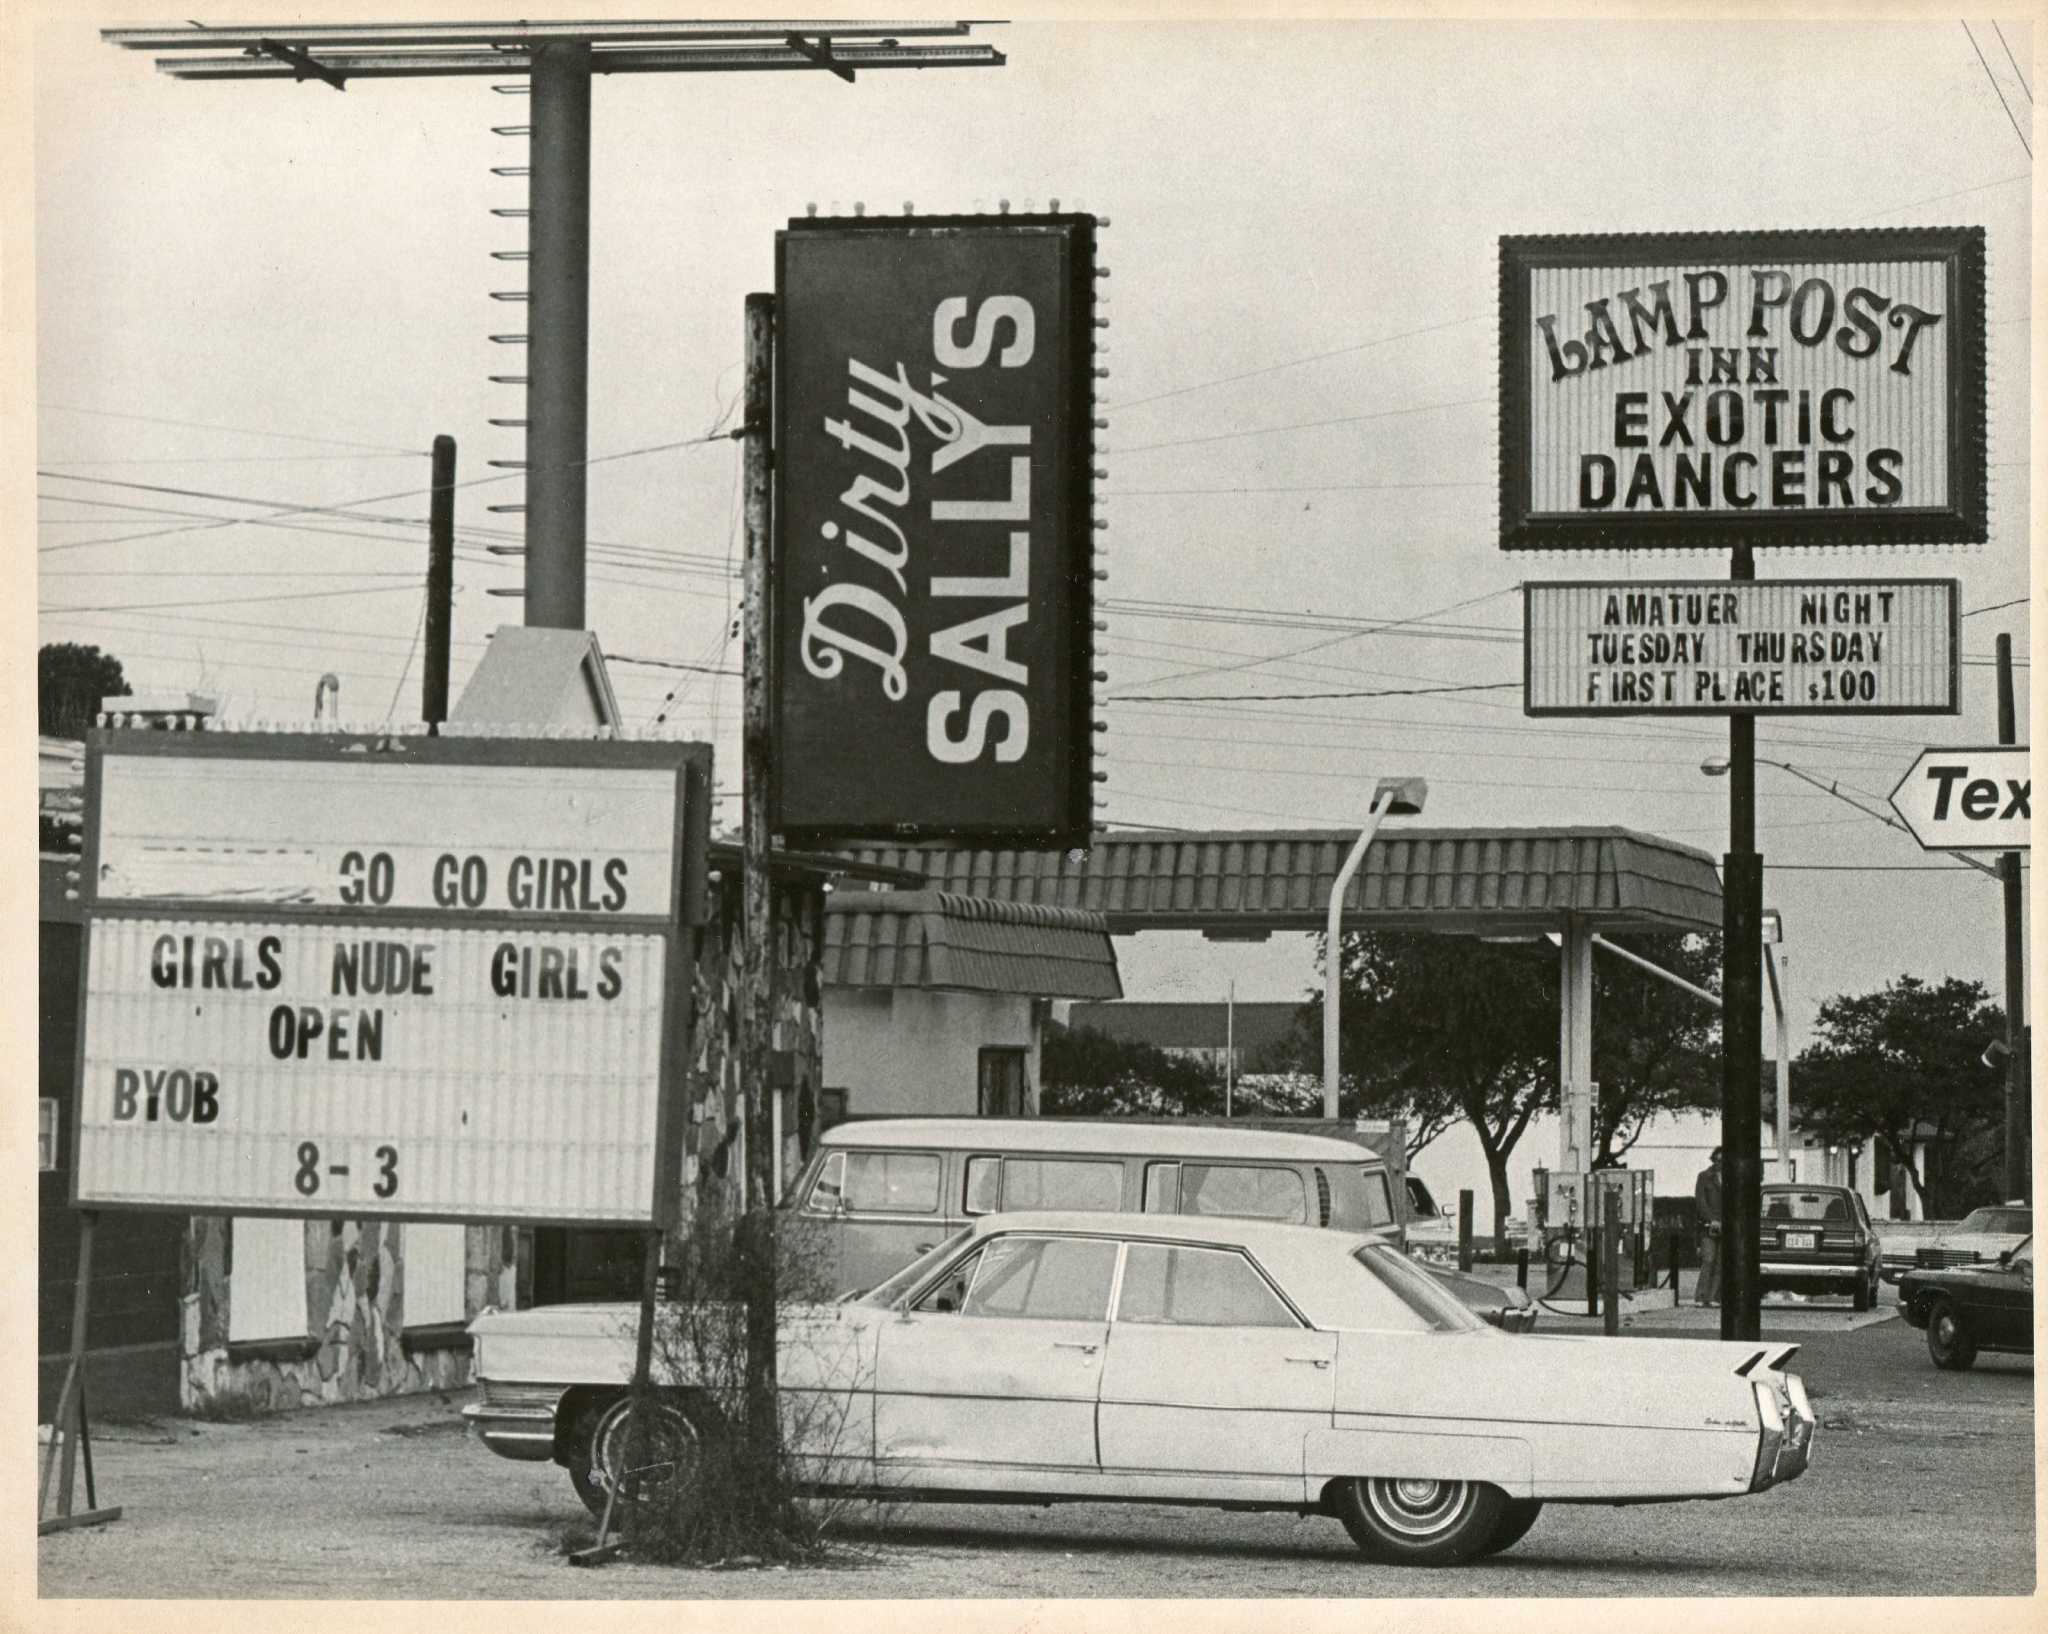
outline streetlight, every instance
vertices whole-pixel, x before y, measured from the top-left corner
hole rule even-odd
[[[1829,794],[1861,813],[1909,835],[1912,831],[1895,817],[1868,807],[1844,792],[1836,781],[1817,777],[1788,762],[1755,756],[1756,764],[1776,767]],[[1700,770],[1705,776],[1714,777],[1728,775],[1730,762],[1727,756],[1715,755],[1702,760]],[[1956,853],[1956,860],[1994,877],[1999,877],[1997,869],[1966,854]]]
[[[1765,909],[1761,917],[1763,953],[1774,1008],[1777,1080],[1775,1131],[1780,1181],[1793,1180],[1790,1157],[1790,1127],[1789,1050],[1786,988],[1788,984],[1781,962],[1786,957],[1780,948],[1783,938],[1783,917],[1778,909]]]
[[[1340,927],[1343,897],[1383,819],[1389,815],[1408,816],[1421,814],[1426,798],[1427,780],[1419,778],[1381,779],[1376,786],[1366,822],[1332,885],[1328,905],[1326,939],[1326,984],[1323,1036],[1324,1081],[1323,1086],[1323,1116],[1331,1120],[1338,1118],[1339,1048],[1339,997],[1341,970]]]

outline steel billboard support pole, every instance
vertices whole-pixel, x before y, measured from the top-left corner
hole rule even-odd
[[[1593,934],[1579,915],[1566,914],[1560,938],[1560,1145],[1559,1172],[1584,1174],[1591,1169],[1593,1128],[1591,1052]],[[1590,1235],[1593,1223],[1589,1215],[1586,1226]]]
[[[747,1453],[757,1472],[754,1492],[774,1491],[773,1467],[780,1454],[776,1398],[777,1305],[772,1133],[768,1116],[769,1058],[772,1034],[770,954],[773,934],[767,794],[772,754],[769,673],[769,614],[772,472],[771,425],[775,297],[757,293],[746,297],[742,489],[745,543],[743,786],[743,940],[744,974],[741,1049],[747,1207],[741,1227],[747,1338],[745,1393]]]
[[[2020,858],[2018,852],[2004,852],[1997,859],[2003,899],[2004,967],[2007,1054],[2004,1113],[2004,1150],[2003,1197],[2008,1200],[2026,1199],[2030,1192],[2030,1063],[2025,1041],[2025,979]],[[1998,725],[1999,743],[2012,746],[2018,742],[2011,637],[2003,633],[1996,638]]]
[[[1791,1108],[1789,1078],[1789,1031],[1787,982],[1781,962],[1783,956],[1772,942],[1765,941],[1763,950],[1773,1009],[1776,1052],[1776,1115],[1774,1121],[1775,1143],[1779,1167],[1777,1179],[1782,1182],[1792,1180],[1790,1149]]]
[[[429,559],[425,621],[422,721],[435,728],[447,720],[451,642],[456,444],[451,436],[439,435],[433,440],[429,532]]]
[[[1724,1058],[1721,1144],[1724,1152],[1720,1332],[1723,1339],[1753,1340],[1760,1334],[1761,995],[1763,869],[1755,834],[1755,715],[1736,711],[1730,715],[1730,841],[1724,864],[1723,1034]],[[1730,577],[1738,582],[1754,579],[1753,556],[1748,545],[1734,551]]]
[[[587,41],[540,45],[533,52],[531,74],[528,351],[524,585],[526,625],[584,630],[588,371],[591,110],[591,47]]]

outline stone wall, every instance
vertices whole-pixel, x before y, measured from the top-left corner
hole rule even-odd
[[[471,1382],[469,1350],[458,1335],[439,1328],[407,1344],[404,1310],[404,1224],[388,1220],[318,1219],[305,1221],[308,1328],[303,1340],[229,1344],[233,1221],[216,1215],[190,1220],[183,1251],[180,1398],[187,1410],[265,1411],[431,1390],[460,1390]],[[737,1205],[743,1116],[738,1056],[742,968],[740,882],[736,871],[713,880],[710,923],[693,934],[697,956],[692,1050],[683,1096],[683,1219],[696,1218],[701,1207],[729,1210]],[[778,882],[773,894],[772,1075],[784,1099],[783,1173],[786,1184],[800,1165],[815,1129],[822,1054],[821,951],[824,895],[816,881]],[[465,1314],[532,1303],[532,1228],[485,1223],[465,1232]]]
[[[318,1219],[305,1221],[308,1328],[304,1339],[231,1344],[228,1338],[233,1282],[233,1219],[200,1215],[191,1219],[185,1247],[185,1289],[181,1302],[181,1405],[198,1411],[275,1410],[428,1390],[464,1388],[471,1380],[467,1342],[442,1327],[405,1339],[403,1223],[388,1220]],[[465,1230],[465,1308],[469,1316],[491,1303],[512,1304],[517,1286],[518,1234],[509,1227],[478,1225]]]

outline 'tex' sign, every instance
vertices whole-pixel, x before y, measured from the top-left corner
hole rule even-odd
[[[2022,850],[2030,847],[2030,763],[2027,745],[1945,749],[1932,747],[1923,751],[1889,798],[1891,805],[1925,850]]]

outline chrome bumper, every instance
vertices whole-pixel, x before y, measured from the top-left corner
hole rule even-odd
[[[546,1461],[554,1459],[557,1406],[563,1391],[559,1387],[497,1384],[486,1381],[479,1386],[479,1399],[463,1407],[462,1414],[472,1435],[498,1456],[520,1461]]]

